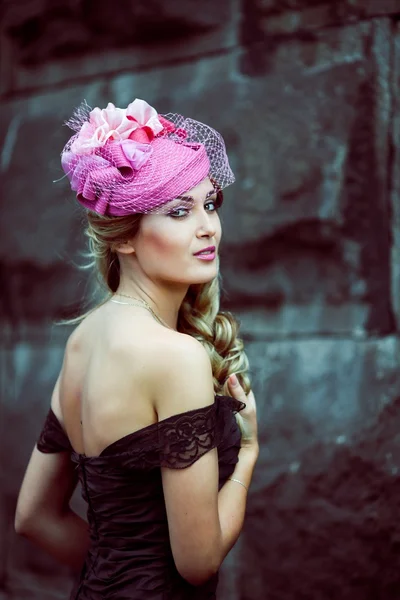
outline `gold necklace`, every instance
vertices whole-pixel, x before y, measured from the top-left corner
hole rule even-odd
[[[116,295],[132,299],[138,301],[135,303],[127,302],[123,302],[116,300],[112,298],[110,300],[111,302],[123,305],[127,305],[138,306],[147,309],[159,323],[172,330],[177,331],[173,327],[169,326],[162,318],[157,315],[151,307],[145,300],[137,298],[124,294],[120,293],[116,293]]]

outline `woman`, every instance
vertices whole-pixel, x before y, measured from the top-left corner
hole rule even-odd
[[[81,107],[68,123],[76,132],[62,152],[62,164],[80,203],[87,209],[90,254],[109,292],[102,303],[80,318],[67,343],[62,368],[53,393],[49,411],[26,472],[18,500],[15,522],[16,531],[30,538],[60,560],[80,570],[70,598],[82,600],[119,599],[174,600],[215,598],[219,567],[239,536],[244,520],[247,492],[258,455],[256,408],[247,373],[248,363],[233,315],[219,312],[218,249],[222,235],[218,209],[222,202],[222,188],[234,181],[221,136],[207,125],[172,114],[161,116],[143,100],[136,99],[124,110],[109,104],[106,109]],[[79,475],[89,526],[68,507]]]

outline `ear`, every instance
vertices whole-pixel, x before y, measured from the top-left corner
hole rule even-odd
[[[127,240],[129,241],[122,242],[114,245],[113,250],[117,252],[119,252],[123,254],[132,254],[136,251],[135,250],[131,241],[132,240]]]

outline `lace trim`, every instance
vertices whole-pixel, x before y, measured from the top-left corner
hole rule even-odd
[[[182,468],[190,466],[204,454],[213,448],[218,446],[232,426],[233,413],[245,408],[245,404],[229,396],[215,395],[215,401],[212,405],[178,414],[131,433],[117,440],[104,449],[99,456],[89,457],[76,453],[73,449],[57,418],[50,408],[37,444],[38,449],[44,452],[57,452],[65,450],[71,450],[71,459],[75,462],[101,466],[118,461],[120,467],[125,464],[139,468],[159,467]]]
[[[200,409],[179,415],[167,422],[160,422],[158,427],[159,461],[160,466],[178,469],[188,467],[196,461],[204,454],[220,444],[228,430],[225,425],[232,425],[233,416],[232,411],[240,411],[246,405],[229,397],[217,396],[214,404],[206,409]]]

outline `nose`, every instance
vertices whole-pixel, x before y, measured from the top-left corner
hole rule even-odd
[[[204,212],[202,216],[202,220],[201,224],[198,229],[198,237],[209,237],[211,238],[216,236],[217,230],[217,224],[216,220],[215,215]]]

